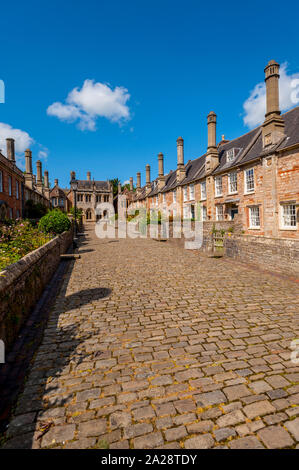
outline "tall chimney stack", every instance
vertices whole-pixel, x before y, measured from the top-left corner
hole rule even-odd
[[[205,169],[206,175],[210,173],[218,166],[219,162],[218,152],[216,142],[216,128],[217,116],[212,110],[207,116],[208,134],[208,145],[206,158],[205,165]]]
[[[44,193],[47,199],[49,199],[50,192],[49,183],[49,175],[48,171],[44,171]]]
[[[164,170],[164,156],[162,152],[161,151],[158,155],[158,189],[160,190],[164,187],[165,183]]]
[[[87,181],[91,181],[91,173],[89,170],[87,173]]]
[[[133,177],[130,177],[130,191],[133,191]]]
[[[54,181],[54,185],[57,186],[58,186],[58,179],[55,179]]]
[[[164,157],[162,152],[161,151],[158,155],[158,175],[159,177],[163,177],[164,175]]]
[[[141,189],[141,173],[139,172],[137,172],[137,180],[136,187],[137,189]]]
[[[177,141],[177,181],[180,182],[184,179],[186,175],[184,165],[184,141],[182,137],[178,137]]]
[[[121,194],[121,182],[119,182],[118,185],[118,194]]]
[[[265,74],[266,92],[266,112],[262,130],[263,136],[263,146],[265,147],[276,144],[284,135],[284,121],[280,114],[279,99],[279,64],[274,60],[270,60],[264,70]]]
[[[8,138],[6,139],[7,151],[7,158],[14,163],[15,163],[15,142],[13,138]]]
[[[42,191],[43,186],[42,177],[42,164],[40,160],[39,159],[36,163],[37,174],[36,185],[37,183],[37,188],[41,193]]]
[[[30,149],[26,149],[25,152],[25,185],[30,188],[32,189],[33,187],[33,183],[32,164],[32,153]]]
[[[47,189],[49,189],[49,175],[48,171],[44,171],[44,187]]]
[[[148,193],[151,189],[151,183],[150,170],[150,166],[148,163],[146,166],[146,190]]]

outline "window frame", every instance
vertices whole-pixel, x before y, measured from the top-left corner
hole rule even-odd
[[[223,221],[224,219],[224,209],[223,204],[217,204],[215,205],[216,211],[216,221]],[[220,206],[221,208],[221,214],[218,213]],[[219,214],[222,217],[220,218],[219,219]]]
[[[237,171],[233,171],[228,174],[228,194],[236,194],[238,191],[238,175]],[[235,175],[236,179],[235,178],[236,190],[232,191],[231,190],[231,175]]]
[[[280,202],[280,229],[283,230],[295,230],[295,232],[298,228],[297,213],[297,205],[295,201],[291,201],[287,202]],[[294,209],[295,225],[285,225],[284,220],[285,220],[284,209],[287,207],[289,207],[293,205]],[[289,216],[292,217],[292,215]]]
[[[201,187],[201,200],[206,200],[207,198],[206,183],[206,181],[204,181],[200,183]],[[203,192],[203,187],[205,188]]]
[[[189,185],[189,200],[195,200],[195,187],[193,183]]]
[[[214,183],[215,197],[219,197],[223,196],[223,187],[222,176],[215,176],[214,181]],[[220,185],[219,185],[216,183],[220,181]],[[221,190],[218,194],[219,187]]]
[[[252,205],[254,206],[249,206],[249,229],[254,230],[260,230],[261,228],[261,219],[260,206],[258,205]],[[252,211],[254,210],[257,209],[258,211],[258,215],[259,225],[253,225],[252,222]]]
[[[245,169],[244,172],[244,194],[251,194],[255,192],[255,174],[254,169],[252,166],[251,168]],[[252,171],[252,175],[253,187],[252,189],[248,189],[248,186],[247,173]]]

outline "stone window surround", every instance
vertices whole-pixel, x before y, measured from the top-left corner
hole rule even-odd
[[[201,193],[201,201],[203,201],[207,199],[206,186],[206,181],[204,181],[200,183]],[[203,189],[204,187],[204,191]]]

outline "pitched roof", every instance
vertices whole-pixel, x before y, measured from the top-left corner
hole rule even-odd
[[[110,186],[108,181],[84,180],[77,180],[78,184],[78,191],[79,189],[84,190],[93,190],[93,189],[95,185],[96,190],[110,190]]]

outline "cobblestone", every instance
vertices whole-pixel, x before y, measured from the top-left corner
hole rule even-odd
[[[54,302],[44,334],[26,383],[10,422],[4,448],[99,448],[107,446],[112,449],[145,448],[199,449],[216,447],[243,448],[295,448],[299,443],[298,392],[299,366],[290,361],[290,342],[299,337],[297,285],[292,281],[255,270],[230,260],[210,258],[196,252],[184,250],[171,244],[139,239],[98,240],[91,225],[79,243],[80,259],[70,263]],[[43,425],[47,431],[38,439]]]

